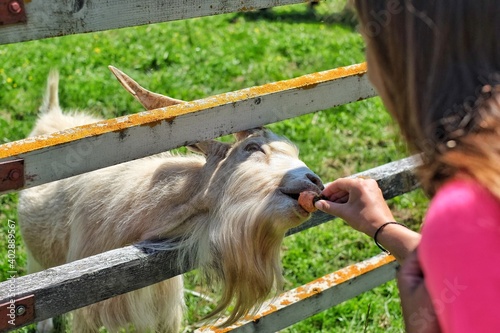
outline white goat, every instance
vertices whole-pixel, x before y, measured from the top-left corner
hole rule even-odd
[[[22,234],[28,250],[28,269],[30,273],[145,240],[172,239],[183,257],[178,259],[195,258],[194,263],[211,282],[221,287],[220,300],[210,316],[219,315],[232,304],[234,308],[226,324],[233,323],[265,300],[274,289],[283,286],[280,259],[280,245],[287,230],[302,223],[311,215],[298,205],[297,198],[300,192],[307,190],[319,193],[323,186],[320,180],[298,157],[298,150],[293,144],[265,129],[255,129],[235,134],[238,142],[231,144],[211,140],[198,143],[191,148],[202,154],[179,156],[163,154],[114,166],[21,191],[18,210]],[[182,323],[184,305],[182,275],[168,280],[91,305],[74,312],[73,332],[97,332],[102,325],[112,332],[132,324],[138,332],[178,332]],[[63,114],[58,104],[58,76],[52,73],[48,80],[48,87],[41,115],[31,135],[43,134],[100,120],[81,113]],[[120,71],[111,68],[122,84],[148,109],[180,103],[181,101],[148,92]]]

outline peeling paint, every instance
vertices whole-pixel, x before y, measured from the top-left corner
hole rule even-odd
[[[324,291],[337,285],[345,283],[382,266],[395,261],[394,257],[390,255],[380,255],[355,264],[354,264],[317,279],[304,285],[283,293],[270,303],[262,308],[255,316],[247,316],[244,321],[241,321],[228,327],[218,327],[215,325],[205,326],[195,331],[198,333],[222,333],[229,332],[250,322],[256,322],[260,319],[271,314],[309,298],[318,296]],[[225,319],[221,319],[217,323],[222,323]]]
[[[161,124],[164,119],[158,120],[153,122],[147,123],[140,125],[141,126],[146,126],[150,128],[154,128],[156,126]],[[173,118],[174,119],[176,118],[174,117],[170,118],[165,119],[167,121],[170,123],[174,120],[170,120]]]

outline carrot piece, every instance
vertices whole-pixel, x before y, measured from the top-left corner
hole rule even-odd
[[[299,205],[305,210],[310,213],[314,212],[318,209],[314,206],[314,204],[319,198],[318,194],[312,191],[304,191],[300,193],[298,200]]]

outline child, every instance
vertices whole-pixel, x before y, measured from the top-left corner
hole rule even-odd
[[[423,164],[418,173],[423,188],[432,198],[423,226],[421,236],[396,223],[389,209],[385,203],[375,181],[359,179],[339,179],[326,186],[323,195],[329,199],[316,202],[318,209],[342,218],[354,228],[376,238],[376,243],[391,252],[402,264],[398,277],[398,284],[407,332],[500,332],[500,317],[497,313],[497,301],[500,297],[500,182],[500,42],[500,2],[493,0],[445,0],[435,1],[385,0],[376,1],[356,0],[355,5],[367,47],[367,59],[370,79],[390,113],[397,122],[412,152],[422,154]]]

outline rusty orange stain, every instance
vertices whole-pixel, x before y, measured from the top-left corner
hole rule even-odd
[[[278,308],[277,306],[273,304],[269,304],[269,305],[260,315],[260,317],[265,316],[266,316],[271,313],[272,313],[279,309]]]
[[[315,88],[319,83],[315,84],[311,84],[303,87],[301,89],[305,90]]]
[[[231,327],[221,328],[214,326],[210,326],[209,328],[205,328],[205,329],[209,329],[211,331],[215,333],[224,333],[229,331],[233,328]]]
[[[301,287],[296,288],[296,291],[300,293],[300,292],[304,292],[305,291],[305,287],[303,286],[299,286]]]
[[[226,93],[199,100],[184,103],[107,120],[66,130],[61,132],[25,139],[0,145],[0,158],[13,157],[52,146],[56,146],[93,136],[98,136],[115,132],[120,132],[125,129],[138,126],[147,126],[154,127],[166,120],[171,125],[176,117],[209,109],[222,105],[229,104],[256,97],[294,89],[310,89],[321,83],[351,76],[366,74],[367,68],[365,63],[353,65],[307,75],[296,78],[262,85],[233,92]]]
[[[392,256],[385,256],[374,262],[367,262],[351,265],[335,272],[315,280],[295,289],[288,292],[288,293],[292,293],[299,299],[305,299],[321,292],[323,288],[318,287],[320,284],[329,287],[340,284],[355,277],[366,273],[391,262],[392,262],[396,259]]]
[[[161,124],[161,122],[165,120],[166,121],[170,123],[172,123],[174,118],[176,117],[172,117],[170,118],[162,119],[148,123],[143,124],[139,126],[146,126],[152,128],[160,124]]]
[[[228,327],[223,328],[215,326],[209,326],[201,327],[197,332],[225,333],[244,325],[248,322],[255,321],[261,318],[277,311],[285,307],[318,294],[325,290],[334,286],[345,282],[396,260],[392,255],[384,255],[384,256],[372,258],[363,262],[351,265],[301,286],[281,294],[277,299],[277,305],[271,303],[256,315],[252,317],[247,316],[244,320]]]
[[[292,304],[293,302],[289,300],[285,299],[284,299],[280,301],[280,305],[285,306]]]

